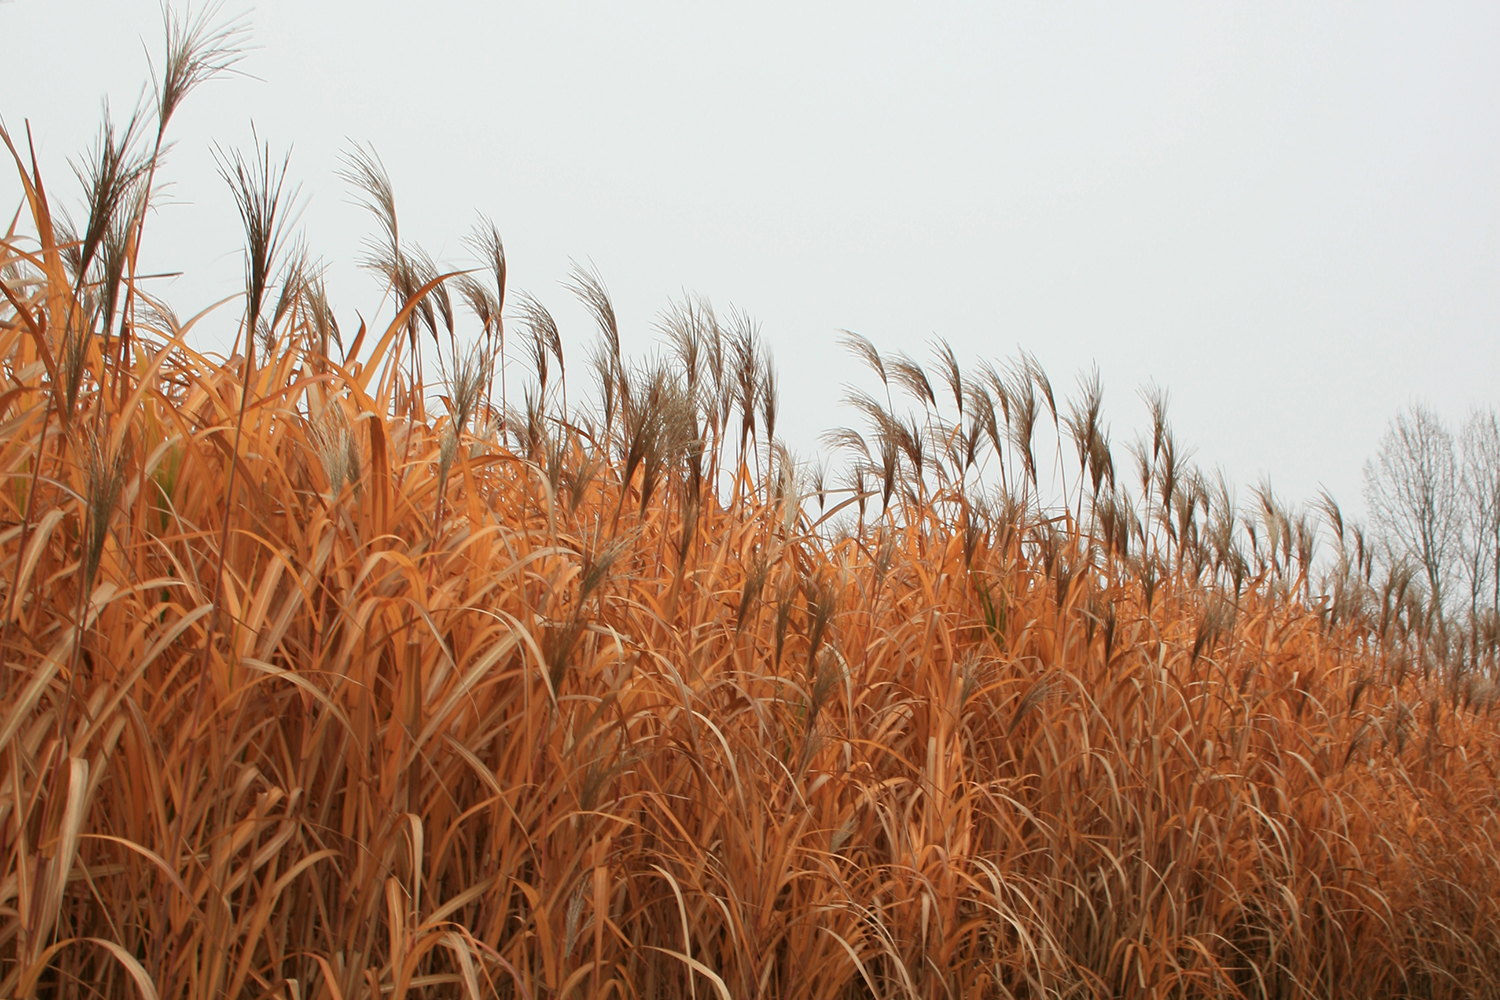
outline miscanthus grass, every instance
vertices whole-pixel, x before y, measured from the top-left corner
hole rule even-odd
[[[776,380],[753,321],[690,297],[662,313],[663,354],[644,362],[624,357],[606,284],[583,269],[569,283],[600,327],[581,360],[539,298],[507,294],[504,246],[488,221],[469,238],[475,269],[447,273],[399,233],[391,184],[373,150],[353,150],[345,173],[378,221],[366,263],[386,279],[398,311],[385,329],[340,331],[313,264],[287,237],[285,169],[265,148],[220,157],[246,227],[247,289],[234,356],[210,358],[135,272],[167,120],[188,89],[233,66],[233,30],[173,21],[154,111],[103,132],[84,167],[86,223],[69,227],[20,136],[5,134],[27,201],[0,254],[0,995],[295,998],[516,997],[1467,997],[1500,995],[1500,865],[1493,639],[1453,640],[1427,620],[1407,578],[1377,576],[1363,536],[1326,497],[1304,512],[1259,489],[1244,506],[1185,459],[1153,391],[1148,438],[1112,449],[1095,375],[1069,401],[1032,359],[967,367],[943,344],[929,365],[848,336],[874,387],[849,394],[856,426],[832,432],[844,472],[800,468],[776,442]],[[536,374],[515,398],[504,385],[507,336]],[[1320,526],[1334,556],[1313,558]]]

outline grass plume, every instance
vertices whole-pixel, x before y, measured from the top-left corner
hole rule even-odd
[[[516,427],[504,428],[488,398],[507,303],[500,231],[484,223],[471,243],[484,277],[452,280],[478,327],[442,307],[443,269],[399,239],[389,181],[373,153],[355,151],[346,166],[379,231],[370,245],[400,304],[385,334],[329,356],[338,328],[310,257],[288,251],[283,167],[259,144],[252,158],[223,157],[247,239],[245,357],[216,359],[195,349],[165,304],[135,311],[130,356],[96,346],[110,281],[136,297],[133,241],[103,236],[70,267],[33,166],[24,166],[31,228],[0,238],[0,605],[6,617],[0,721],[0,995],[310,998],[521,997],[1120,997],[1367,998],[1500,996],[1500,753],[1494,621],[1465,631],[1432,618],[1420,572],[1378,569],[1361,528],[1328,497],[1301,508],[1260,487],[1239,507],[1228,485],[1199,469],[1167,423],[1165,393],[1147,392],[1151,425],[1118,483],[1097,373],[1065,400],[1033,359],[963,363],[941,343],[932,370],[848,335],[875,388],[848,390],[857,427],[833,434],[849,464],[806,485],[776,433],[776,378],[754,321],[690,297],[663,313],[661,356],[628,360],[603,278],[580,268],[569,282],[599,328],[594,401],[550,391],[563,333],[534,299],[511,297],[537,371]],[[1036,462],[1050,416],[1074,495],[1049,501]],[[418,328],[431,331],[445,412],[427,416],[416,375]],[[208,32],[194,81],[234,65]]]

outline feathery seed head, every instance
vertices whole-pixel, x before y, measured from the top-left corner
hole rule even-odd
[[[82,458],[85,476],[85,521],[84,530],[85,552],[83,582],[85,591],[91,589],[100,563],[112,516],[117,505],[124,481],[126,455],[123,447],[111,453],[106,442],[90,431],[85,434]]]

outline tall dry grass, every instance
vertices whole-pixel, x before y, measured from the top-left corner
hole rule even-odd
[[[390,184],[373,153],[349,161],[383,232],[370,257],[398,297],[395,322],[341,341],[313,267],[285,249],[283,171],[264,150],[223,161],[248,233],[243,339],[228,362],[195,352],[191,332],[134,274],[164,123],[175,103],[162,99],[154,147],[106,130],[89,167],[87,226],[67,229],[25,147],[6,137],[26,188],[29,229],[0,242],[0,611],[0,995],[199,997],[1464,997],[1500,995],[1500,864],[1493,684],[1427,665],[1427,638],[1393,589],[1372,581],[1360,550],[1315,594],[1309,528],[1264,492],[1248,521],[1181,461],[1157,395],[1153,437],[1135,450],[1138,496],[1118,484],[1093,379],[1069,409],[1032,360],[968,373],[943,349],[934,370],[850,340],[886,391],[852,400],[867,427],[834,435],[855,454],[848,492],[808,484],[774,442],[775,384],[752,324],[689,299],[664,316],[669,353],[648,365],[622,359],[612,304],[595,273],[572,282],[600,325],[594,408],[565,403],[564,346],[544,305],[527,298],[505,330],[505,253],[492,226],[475,234],[483,269],[454,279],[398,238]],[[186,90],[227,66],[226,36],[195,21],[171,36]],[[539,373],[514,411],[491,388],[507,331]],[[1048,463],[1074,480],[1072,510],[1043,510],[1037,484]],[[451,283],[481,323],[475,349],[454,334]],[[1037,451],[1036,426],[1060,428],[1055,457]]]

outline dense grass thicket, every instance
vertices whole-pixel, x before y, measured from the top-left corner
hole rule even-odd
[[[572,280],[602,334],[584,377],[540,301],[506,302],[504,253],[493,226],[475,231],[479,270],[448,277],[398,237],[394,198],[378,158],[356,151],[347,174],[378,219],[369,263],[387,279],[399,311],[387,328],[341,335],[312,266],[285,241],[280,172],[264,151],[224,162],[246,229],[247,289],[233,358],[199,354],[191,329],[135,275],[163,132],[183,94],[233,61],[226,34],[172,21],[152,119],[104,132],[85,164],[83,221],[68,225],[22,139],[6,134],[27,199],[0,255],[0,996],[395,998],[1500,997],[1500,753],[1490,639],[1448,640],[1325,501],[1326,560],[1313,558],[1314,520],[1260,493],[1248,514],[1181,460],[1162,413],[1118,480],[1093,381],[1069,405],[1033,364],[963,366],[944,348],[930,368],[850,339],[883,394],[852,397],[860,426],[832,436],[851,460],[847,481],[805,474],[775,444],[775,378],[751,324],[690,299],[663,313],[664,353],[649,363],[623,359],[609,296],[595,274]],[[511,400],[494,373],[507,352],[525,357],[536,376]],[[1039,500],[1048,465],[1071,485],[1064,503]],[[1059,428],[1056,452],[1036,454],[1040,424]]]

